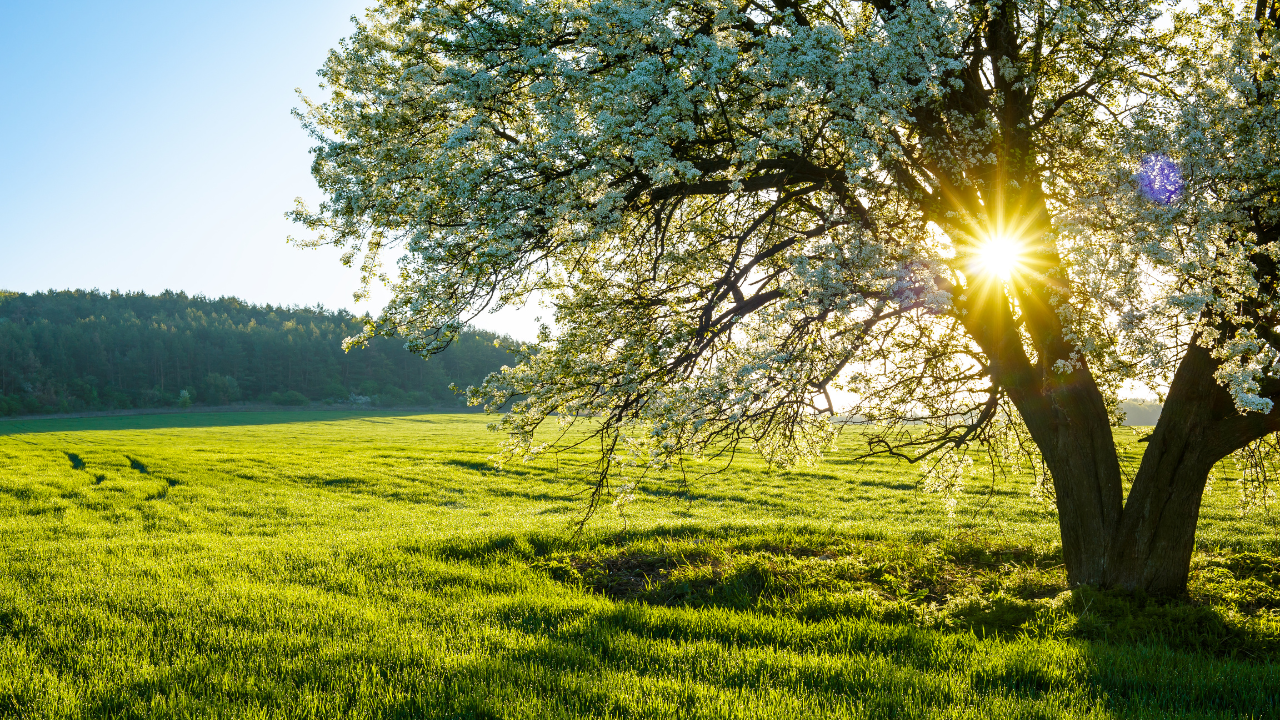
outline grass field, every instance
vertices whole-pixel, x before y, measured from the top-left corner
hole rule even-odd
[[[1024,480],[973,481],[950,521],[939,497],[918,491],[913,469],[889,461],[853,464],[846,449],[809,471],[772,471],[753,458],[683,489],[670,477],[642,481],[624,517],[607,505],[575,540],[567,528],[582,512],[590,455],[573,453],[497,469],[487,460],[497,445],[482,416],[266,412],[0,422],[0,717],[513,717],[901,717],[1280,717],[1280,532],[1266,516],[1239,517],[1233,483],[1219,481],[1206,500],[1190,597],[1171,601],[1066,589],[1053,514],[1031,500]],[[1123,429],[1117,435],[1127,448],[1136,436]]]

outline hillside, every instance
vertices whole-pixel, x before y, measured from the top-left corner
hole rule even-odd
[[[574,532],[595,478],[596,456],[590,444],[498,468],[489,462],[498,441],[481,415],[303,411],[178,413],[128,417],[18,420],[0,426],[0,717],[81,720],[93,718],[351,719],[429,718],[530,720],[625,719],[1210,720],[1280,717],[1280,530],[1265,513],[1241,515],[1232,482],[1205,496],[1187,595],[1168,599],[1068,586],[1053,508],[1033,498],[1028,474],[983,472],[948,501],[920,486],[919,470],[888,456],[857,462],[857,442],[831,452],[820,467],[780,470],[749,450],[722,473],[695,459],[687,476],[676,469],[633,475],[631,490],[615,488],[580,534]],[[1121,429],[1114,441],[1135,460],[1139,434]]]
[[[496,335],[482,331],[467,332],[452,348],[426,362],[404,349],[400,341],[378,338],[365,348],[343,353],[341,342],[361,330],[362,320],[345,311],[250,304],[234,298],[211,299],[166,291],[160,295],[76,290],[29,294],[0,292],[0,415],[162,407],[190,404],[223,405],[240,402],[301,403],[316,401],[459,407],[460,399],[448,388],[453,382],[462,387],[475,384],[510,360],[506,352],[495,346]]]

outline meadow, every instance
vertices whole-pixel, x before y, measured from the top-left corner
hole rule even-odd
[[[606,503],[575,537],[594,458],[586,450],[495,466],[496,441],[483,416],[299,411],[0,421],[0,716],[40,718],[566,718],[570,717],[1097,718],[1280,717],[1280,529],[1266,512],[1242,517],[1233,483],[1220,479],[1206,498],[1189,596],[1161,599],[1066,588],[1053,510],[1031,499],[1026,477],[973,478],[951,518],[940,497],[920,491],[916,469],[890,460],[852,462],[856,435],[817,467],[780,471],[747,454],[727,470],[683,484],[677,475],[644,478],[621,510]],[[1117,438],[1135,458],[1137,432],[1119,428]]]

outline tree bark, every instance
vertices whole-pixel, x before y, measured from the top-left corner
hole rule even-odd
[[[1041,452],[1054,484],[1065,565],[1070,583],[1162,594],[1185,593],[1203,492],[1212,466],[1232,452],[1280,428],[1280,402],[1274,412],[1239,414],[1230,395],[1214,378],[1219,362],[1193,339],[1174,376],[1166,402],[1126,501],[1109,412],[1088,366],[1081,366],[1063,375],[1049,369],[1046,361],[1030,362],[1015,332],[1009,307],[988,297],[965,316],[966,327],[990,360],[992,375],[1009,394]],[[1056,316],[1026,302],[1023,307],[1032,336],[1056,339],[1062,332],[1051,324]],[[1044,342],[1040,358],[1066,357],[1064,349]]]
[[[1037,440],[1053,480],[1066,570],[1072,584],[1104,585],[1107,580],[1109,550],[1122,514],[1122,486],[1117,453],[1106,407],[1101,394],[1087,371],[1077,370],[1068,385],[1054,389],[1050,398],[1051,416],[1039,434],[1048,436],[1044,442]]]
[[[1176,371],[1164,408],[1147,447],[1124,509],[1122,521],[1111,551],[1110,569],[1105,585],[1160,594],[1179,594],[1186,588],[1201,502],[1209,472],[1220,458],[1221,445],[1213,435],[1219,419],[1235,413],[1229,394],[1214,379],[1215,364],[1208,350],[1193,342]]]
[[[1209,350],[1200,346],[1193,340],[1170,385],[1170,392],[1135,477],[1110,554],[1109,570],[1103,585],[1129,590],[1141,590],[1155,594],[1176,594],[1185,593],[1204,488],[1213,466],[1232,452],[1280,428],[1280,408],[1267,414],[1257,413],[1240,414],[1227,391],[1213,377],[1218,366]]]
[[[1070,583],[1167,595],[1183,594],[1186,590],[1203,492],[1213,466],[1232,452],[1280,428],[1280,404],[1272,412],[1240,414],[1227,391],[1216,382],[1217,360],[1193,340],[1179,365],[1157,425],[1149,441],[1127,500],[1123,501],[1118,458],[1103,397],[1086,368],[1072,372],[1066,382],[1030,393],[1011,388],[1010,393],[1039,448],[1054,481],[1065,565]]]

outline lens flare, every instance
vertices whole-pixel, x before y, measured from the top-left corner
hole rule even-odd
[[[1022,266],[1025,245],[1017,239],[1006,235],[994,235],[977,248],[975,254],[975,267],[980,274],[1006,281]]]
[[[1177,201],[1184,189],[1184,182],[1178,165],[1169,157],[1158,154],[1145,156],[1137,175],[1139,191],[1147,198],[1161,205],[1168,205]]]

